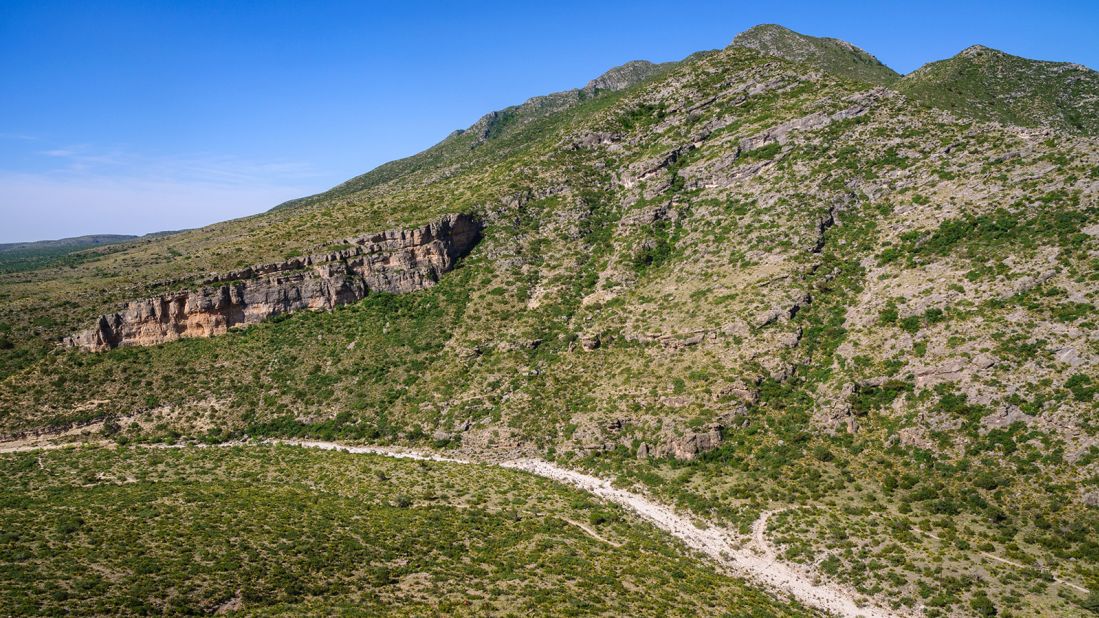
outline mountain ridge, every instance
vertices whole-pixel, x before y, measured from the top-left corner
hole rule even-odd
[[[363,174],[351,178],[322,193],[288,201],[271,208],[272,211],[297,206],[323,196],[368,185],[372,182],[383,182],[391,171],[398,172],[403,165],[414,164],[419,160],[442,149],[444,145],[462,136],[476,135],[472,148],[497,134],[505,124],[511,123],[521,125],[536,121],[545,116],[571,107],[586,98],[595,97],[601,92],[616,92],[645,80],[675,65],[675,62],[655,63],[644,60],[633,60],[611,68],[589,81],[583,87],[531,97],[521,103],[487,113],[465,129],[456,129],[441,141],[420,153],[383,164]]]

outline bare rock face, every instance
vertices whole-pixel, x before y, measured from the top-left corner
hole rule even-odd
[[[1092,507],[1099,507],[1099,491],[1091,491],[1082,493],[1081,497],[1081,501],[1087,506]]]
[[[333,253],[308,256],[271,264],[258,265],[205,279],[202,288],[131,302],[120,312],[101,316],[94,326],[64,339],[65,346],[98,351],[124,346],[151,345],[183,338],[208,337],[223,333],[234,326],[254,324],[275,315],[306,309],[325,310],[360,300],[373,291],[404,293],[431,287],[481,240],[481,222],[466,214],[452,214],[420,228],[380,232],[346,240],[350,248]]]
[[[701,454],[718,448],[723,440],[721,427],[715,425],[702,431],[692,432],[677,439],[667,441],[656,446],[652,451],[657,458],[668,457],[683,461],[691,461]]]

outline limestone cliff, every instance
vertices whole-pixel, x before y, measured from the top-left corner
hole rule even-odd
[[[202,281],[204,287],[195,291],[184,291],[131,302],[120,312],[100,316],[94,326],[64,339],[64,345],[95,351],[135,345],[153,345],[182,338],[207,337],[223,333],[235,326],[253,324],[275,315],[304,309],[325,310],[360,300],[372,291],[403,293],[430,287],[480,240],[482,224],[468,215],[450,214],[437,221],[415,229],[387,231],[349,239],[343,242],[348,248],[332,253],[313,255],[270,264],[258,265],[220,275],[215,274]]]

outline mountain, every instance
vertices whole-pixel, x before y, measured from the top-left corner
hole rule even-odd
[[[794,62],[809,64],[832,74],[863,82],[880,85],[891,85],[899,79],[900,75],[880,62],[876,57],[848,42],[832,38],[821,38],[801,34],[775,24],[766,24],[756,26],[737,35],[732,42],[733,46],[748,48],[769,55],[781,57]]]
[[[95,608],[96,590],[160,611],[179,581],[220,582],[216,569],[259,564],[248,595],[224,585],[180,589],[178,611],[215,611],[221,602],[253,611],[334,611],[363,593],[372,608],[475,588],[487,614],[528,606],[544,613],[668,613],[713,583],[733,608],[743,596],[761,604],[746,613],[797,615],[801,607],[751,594],[742,580],[708,580],[645,520],[523,475],[504,476],[484,463],[534,459],[615,481],[601,490],[629,489],[707,523],[669,527],[690,539],[728,538],[772,577],[748,581],[838,614],[930,616],[1090,616],[1099,598],[1099,311],[1099,138],[1040,117],[987,118],[968,108],[944,112],[906,89],[918,72],[888,87],[865,53],[846,45],[762,26],[732,44],[667,65],[632,64],[583,88],[538,98],[488,115],[420,154],[381,167],[325,192],[258,215],[97,252],[82,262],[0,274],[0,426],[8,449],[102,439],[127,448],[6,456],[5,519],[23,522],[5,541],[44,576],[92,559],[84,550],[50,563],[63,539],[117,549],[99,574],[53,595],[9,577],[24,606]],[[388,468],[256,441],[335,440],[424,450],[481,462],[449,473],[405,461]],[[168,558],[140,524],[141,516],[203,559],[170,567],[191,574],[139,585],[161,562],[126,562],[125,556]],[[378,573],[317,574],[329,559],[342,563],[391,537],[369,537],[358,516],[395,535]],[[530,589],[525,574],[585,590],[577,605]],[[516,550],[498,568],[478,539],[501,525],[516,526],[515,537],[491,537],[491,547]],[[240,513],[254,509],[281,536],[273,543]],[[297,535],[330,552],[323,561],[301,559]],[[238,529],[252,563],[236,562],[226,530]],[[410,613],[479,612],[448,604],[411,606]],[[225,463],[203,449],[165,448],[199,443],[227,445]],[[683,614],[721,614],[712,594]],[[840,605],[822,605],[813,581],[844,599]],[[437,528],[447,535],[433,550],[421,541]],[[97,524],[105,508],[129,524]],[[645,590],[645,602],[603,604]],[[661,566],[647,570],[637,544]]]
[[[1079,64],[1030,60],[975,44],[949,59],[928,64],[906,76],[895,85],[899,91],[941,109],[982,119],[1024,126],[1043,126],[1080,134],[1099,135],[1099,73]]]
[[[93,246],[111,244],[137,238],[133,235],[116,235],[105,234],[101,235],[89,235],[52,240],[0,244],[0,254],[26,251],[68,249],[76,250]]]

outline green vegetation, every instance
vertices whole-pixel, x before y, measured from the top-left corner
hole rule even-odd
[[[886,264],[898,259],[906,259],[910,266],[928,258],[947,256],[960,247],[964,256],[973,261],[987,261],[1011,251],[1033,251],[1042,245],[1059,244],[1068,249],[1087,240],[1080,235],[1080,230],[1090,218],[1094,218],[1097,213],[1072,209],[1058,210],[1043,209],[1033,216],[1019,215],[1004,209],[998,209],[991,214],[969,215],[959,219],[948,219],[929,233],[914,231],[901,234],[899,245],[889,247],[880,254],[879,263]],[[1024,205],[1018,203],[1017,208],[1023,211]],[[1078,197],[1072,202],[1078,205]]]
[[[222,449],[96,449],[0,456],[6,484],[0,492],[0,516],[6,524],[0,540],[0,598],[11,615],[200,614],[221,611],[286,615],[320,614],[573,615],[611,614],[676,615],[722,614],[731,609],[756,616],[798,616],[799,608],[772,600],[677,549],[669,540],[615,507],[595,504],[583,494],[528,475],[483,467],[405,461],[296,448],[251,446]],[[585,522],[598,531],[599,539],[571,522]]]
[[[49,241],[4,244],[0,245],[0,274],[25,272],[48,267],[63,267],[74,268],[85,261],[92,260],[103,254],[104,250],[90,250],[134,240],[135,236],[113,235],[97,235]]]
[[[745,161],[758,160],[770,160],[781,151],[781,145],[776,142],[771,143],[743,153],[742,157]]]

